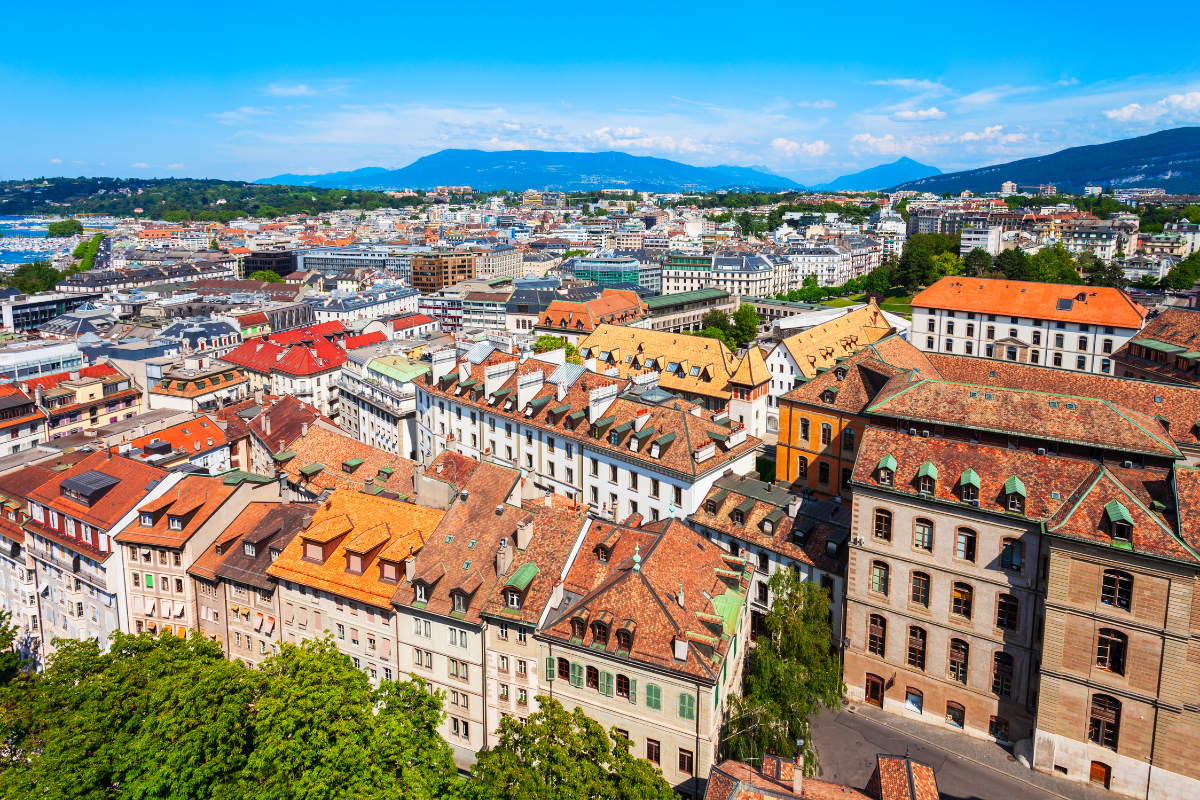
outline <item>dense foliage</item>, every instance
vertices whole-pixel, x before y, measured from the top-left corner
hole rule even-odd
[[[577,364],[582,364],[582,360],[577,347],[561,337],[547,334],[539,335],[534,345],[534,352],[539,354],[561,349],[565,349],[565,356],[568,363]]]
[[[249,280],[262,281],[270,283],[284,283],[283,279],[275,272],[268,270],[258,270],[249,275]]]
[[[73,219],[69,219],[60,221],[49,223],[47,229],[47,237],[66,237],[83,234],[83,225],[79,220]]]
[[[508,715],[500,723],[497,747],[480,753],[472,781],[465,786],[464,797],[470,800],[670,800],[675,794],[656,768],[631,754],[632,743],[614,729],[607,734],[600,724],[577,709],[568,713],[557,700],[539,695],[540,710],[534,713],[523,723]]]
[[[14,215],[40,213],[92,213],[121,216],[133,216],[137,207],[143,209],[142,217],[177,222],[186,220],[227,222],[240,217],[270,218],[282,215],[305,213],[309,214],[348,209],[368,210],[423,205],[423,197],[394,198],[382,192],[250,184],[236,181],[176,179],[50,178],[42,182],[0,181],[0,213]],[[51,207],[50,202],[61,204]]]
[[[17,267],[13,274],[5,280],[7,286],[16,289],[24,294],[33,294],[37,292],[51,290],[63,277],[63,273],[52,267],[48,260],[39,259],[34,261],[24,263]]]
[[[703,328],[695,335],[707,338],[717,339],[725,343],[727,347],[734,351],[756,339],[760,320],[753,306],[749,304],[741,304],[731,317],[727,312],[720,310],[708,311],[702,319]]]
[[[813,582],[804,580],[799,571],[787,569],[776,572],[769,583],[776,600],[764,620],[766,633],[758,637],[748,658],[742,697],[733,692],[729,697],[730,713],[726,732],[731,757],[756,764],[765,752],[794,758],[797,753],[797,740],[803,740],[806,774],[815,775],[818,764],[810,730],[810,719],[822,708],[837,709],[844,690],[840,665],[833,642],[828,605],[830,592]]]

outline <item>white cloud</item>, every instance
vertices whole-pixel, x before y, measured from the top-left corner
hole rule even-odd
[[[909,148],[890,134],[880,137],[876,137],[868,133],[854,135],[851,139],[851,148],[855,153],[864,152],[880,154],[894,154],[907,152]]]
[[[922,79],[903,78],[899,79],[891,79],[872,81],[871,85],[881,85],[899,87],[909,91],[925,93],[945,93],[950,90],[939,81],[933,81]]]
[[[63,163],[61,159],[57,158],[53,158],[55,159],[51,159],[50,163],[55,164],[59,164]]]
[[[1193,120],[1200,119],[1200,92],[1191,92],[1184,94],[1172,94],[1157,102],[1144,107],[1137,103],[1132,103],[1120,108],[1103,111],[1105,117],[1118,122],[1151,122],[1163,117],[1176,120]]]
[[[891,115],[891,119],[898,121],[925,121],[946,119],[947,115],[946,112],[941,111],[935,107],[930,107],[929,109],[921,110],[910,110],[898,111]]]
[[[837,106],[837,102],[827,99],[820,100],[811,102],[807,101],[797,102],[797,106],[806,108],[821,109],[831,109]]]
[[[800,155],[811,158],[819,157],[829,152],[831,147],[821,139],[811,143],[798,142],[779,137],[771,141],[771,147],[777,154],[790,158]]]
[[[990,106],[1012,96],[1040,91],[1040,87],[1032,86],[1021,86],[1001,85],[978,90],[958,98],[954,102],[964,107]]]
[[[965,143],[969,142],[986,141],[1006,143],[1013,143],[1023,141],[1028,137],[1023,133],[1006,134],[1002,133],[1003,126],[997,125],[995,126],[987,127],[979,133],[971,132],[964,133],[955,140],[958,142]]]
[[[228,125],[232,125],[242,122],[247,122],[255,117],[270,114],[270,110],[249,106],[244,106],[235,110],[212,114],[210,116],[218,120],[221,124]]]
[[[169,169],[177,169],[184,168],[184,165],[180,163],[173,164],[168,164],[167,167]]]
[[[1055,86],[1062,87],[1079,85],[1080,83],[1079,78],[1064,76],[1063,78],[1053,84]]]
[[[301,84],[290,86],[275,84],[271,84],[266,91],[267,94],[277,96],[304,96],[317,94],[307,84]]]
[[[132,168],[139,168],[143,169],[149,166],[145,163],[140,162],[134,163],[129,166]]]

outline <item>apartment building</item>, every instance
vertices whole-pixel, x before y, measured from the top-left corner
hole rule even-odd
[[[782,407],[789,392],[827,372],[845,359],[893,335],[896,329],[872,299],[867,305],[830,321],[784,337],[765,358],[765,366],[769,377],[766,389],[767,431],[787,431],[791,422],[782,418]],[[904,347],[891,343],[887,348],[889,352]],[[796,477],[792,472],[786,472],[792,479]],[[785,437],[781,435],[780,440],[784,444]]]
[[[290,395],[318,409],[322,415],[333,419],[338,413],[338,378],[347,353],[342,347],[329,341],[313,328],[299,332],[285,344],[278,344],[264,337],[246,342],[226,355],[223,360],[241,369],[249,379],[250,391],[262,391],[279,396]]]
[[[594,512],[620,520],[637,513],[650,520],[691,513],[717,477],[728,468],[742,475],[752,469],[759,441],[722,413],[707,412],[682,400],[657,406],[646,401],[664,395],[649,383],[618,396],[628,382],[589,373],[574,365],[555,366],[532,358],[519,364],[516,356],[493,352],[476,364],[468,357],[452,372],[453,354],[436,354],[429,384],[418,385],[418,445],[422,462],[446,450],[524,470],[536,486],[589,504]]]
[[[578,539],[590,523],[584,507],[560,495],[551,493],[544,498],[527,499],[522,502],[523,516],[508,547],[500,550],[497,580],[489,590],[480,612],[484,624],[486,728],[489,736],[494,738],[504,716],[521,720],[538,711],[540,657],[534,633]]]
[[[130,447],[121,453],[127,457],[149,463],[162,468],[186,467],[189,471],[215,475],[231,469],[231,449],[224,430],[213,418],[202,415],[193,419],[160,430],[156,433],[133,439],[129,442]]]
[[[955,353],[994,359],[1051,366],[1065,370],[1113,374],[1113,355],[1143,328],[1148,311],[1119,289],[947,276],[913,297],[912,342],[927,352]]]
[[[1001,253],[1001,236],[1003,229],[999,226],[988,226],[986,227],[973,227],[963,229],[960,234],[960,256],[965,258],[969,253],[979,248],[994,258]]]
[[[1193,345],[1193,337],[1200,332],[1200,311],[1183,308],[1165,308],[1139,332],[1114,353],[1114,373],[1128,378],[1200,387],[1200,354]]]
[[[316,508],[306,504],[255,501],[250,502],[187,569],[196,597],[198,628],[203,635],[221,645],[227,657],[239,660],[251,667],[256,667],[265,659],[277,653],[282,640],[281,613],[277,582],[267,574],[267,568],[307,524]]]
[[[0,385],[0,438],[3,442],[3,452],[7,454],[15,453],[33,448],[39,443],[46,440],[47,412],[36,403],[35,399],[11,384]]]
[[[322,427],[335,432],[337,427],[316,409],[295,397],[286,395],[281,397],[264,396],[260,412],[246,421],[249,432],[250,460],[249,470],[261,475],[272,476],[276,475],[276,463],[281,460],[296,439],[306,434],[311,427]]]
[[[516,248],[509,245],[501,244],[490,248],[486,248],[476,251],[476,264],[475,277],[487,279],[502,278],[516,279],[523,276],[522,252]]]
[[[240,402],[250,394],[250,381],[244,372],[223,361],[206,358],[187,358],[164,364],[147,364],[145,368],[147,372],[149,410],[170,409],[197,412],[212,412],[227,404]]]
[[[408,288],[387,289],[383,288],[375,288],[346,295],[339,294],[321,298],[309,298],[304,301],[313,309],[313,315],[318,323],[338,322],[348,325],[354,320],[373,319],[390,315],[417,312],[419,293],[416,289]]]
[[[476,276],[476,266],[477,256],[469,252],[445,249],[436,249],[428,253],[413,254],[411,261],[412,276],[411,286],[425,296],[464,280],[473,280]]]
[[[94,430],[104,425],[138,416],[142,410],[142,391],[128,375],[109,362],[72,371],[28,379],[19,383],[23,392],[33,395],[38,406],[46,411],[47,417],[46,440],[56,440],[68,435]]]
[[[89,455],[28,492],[30,519],[25,525],[27,551],[38,571],[38,612],[42,659],[48,659],[56,651],[55,639],[95,640],[102,650],[107,649],[110,633],[125,629],[126,588],[118,544],[112,540],[137,516],[137,508],[174,488],[182,475],[113,455],[110,449]]]
[[[9,623],[18,629],[13,644],[14,650],[36,668],[42,667],[37,575],[37,566],[28,553],[27,535],[23,526],[30,518],[27,496],[32,490],[51,479],[55,473],[49,469],[33,465],[0,476],[0,607],[12,614]]]
[[[464,328],[504,331],[507,323],[506,308],[511,292],[489,292],[473,291],[465,294],[462,300],[462,324]]]
[[[785,488],[745,476],[730,475],[718,479],[697,511],[686,519],[688,524],[733,555],[743,557],[755,569],[749,596],[751,637],[766,634],[764,619],[775,599],[768,583],[776,571],[788,568],[797,571],[805,581],[817,583],[829,592],[830,628],[836,632],[842,630],[843,604],[843,578],[851,515],[847,507],[832,501],[807,501]]]
[[[780,254],[791,263],[790,285],[784,291],[800,288],[807,277],[814,277],[820,286],[839,286],[856,276],[852,255],[849,248],[838,244],[815,243],[788,248]]]
[[[172,487],[155,498],[138,506],[136,517],[115,536],[125,594],[120,626],[124,632],[185,636],[199,627],[199,598],[188,571],[216,538],[224,533],[253,497],[278,499],[278,484],[249,481],[243,473],[230,478],[184,475]]]
[[[293,644],[331,632],[340,651],[350,657],[356,668],[365,671],[374,686],[408,672],[401,660],[404,654],[397,646],[397,614],[391,605],[392,596],[406,576],[406,564],[432,537],[445,512],[344,489],[332,493],[317,508],[307,526],[300,530],[266,569],[269,576],[276,581],[282,620],[280,640]]]
[[[666,519],[639,527],[640,516],[623,525],[594,519],[562,573],[536,636],[545,661],[538,689],[570,709],[579,708],[607,730],[615,727],[631,744],[631,753],[650,762],[679,795],[696,798],[704,796],[704,780],[716,759],[728,694],[739,691],[750,625],[747,599],[754,569],[744,558],[733,556],[678,520]]]
[[[549,303],[534,326],[535,334],[559,336],[571,344],[577,345],[597,330],[600,325],[615,325],[627,328],[649,328],[648,307],[635,291],[619,289],[605,288],[598,298],[580,301],[556,298]]]

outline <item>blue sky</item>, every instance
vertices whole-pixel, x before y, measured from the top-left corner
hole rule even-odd
[[[287,172],[315,173],[371,166],[398,167],[443,148],[617,150],[704,165],[761,165],[808,183],[908,156],[948,172],[1200,122],[1200,66],[1193,41],[1148,44],[1121,34],[1129,8],[1112,3],[1006,8],[932,2],[921,5],[710,3],[670,4],[294,3],[201,7],[133,2],[108,9],[69,1],[53,8],[24,2],[5,11],[6,43],[0,50],[0,178],[70,175],[211,177],[250,180]],[[1169,1],[1154,6],[1158,22],[1193,18],[1194,5]]]

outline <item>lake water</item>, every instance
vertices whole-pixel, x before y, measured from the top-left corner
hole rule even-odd
[[[4,234],[4,239],[21,238],[46,238],[47,232],[45,225],[33,226],[27,223],[28,217],[0,215],[0,233]],[[42,258],[48,258],[51,253],[43,252],[29,251],[21,249],[8,249],[11,244],[0,240],[0,262],[9,264],[29,262]]]

